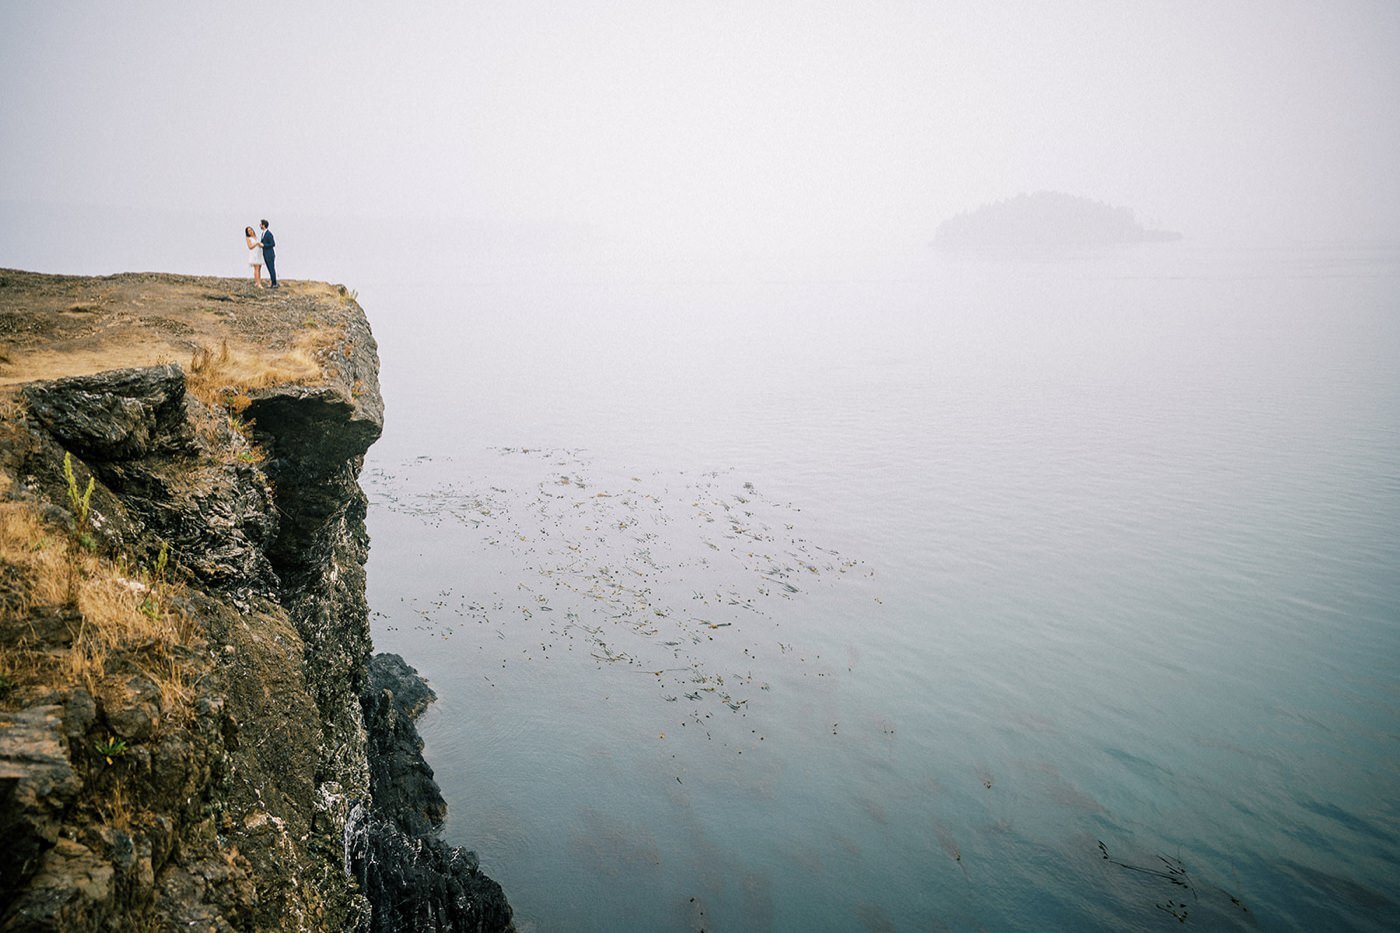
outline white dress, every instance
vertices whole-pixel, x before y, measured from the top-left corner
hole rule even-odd
[[[263,249],[261,245],[258,245],[248,251],[249,255],[248,266],[260,266],[264,264]],[[246,247],[246,236],[245,238],[245,249]]]

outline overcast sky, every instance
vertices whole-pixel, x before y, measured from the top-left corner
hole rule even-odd
[[[1199,236],[1391,237],[1400,214],[1400,5],[1395,0],[1062,2],[667,2],[263,3],[265,4],[5,2],[0,16],[0,199],[242,212],[251,217],[299,212],[391,218],[436,215],[569,227],[688,243],[923,243],[948,214],[1023,191],[1058,189],[1133,207],[1143,219]]]

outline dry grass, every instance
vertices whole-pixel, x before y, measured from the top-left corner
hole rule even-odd
[[[117,778],[113,782],[105,800],[105,806],[98,804],[97,809],[106,824],[115,828],[123,830],[130,830],[133,819],[132,804],[128,801],[126,790],[121,779]]]
[[[82,684],[94,693],[115,654],[130,655],[160,688],[167,713],[177,716],[193,697],[189,678],[178,658],[177,647],[193,640],[196,634],[194,623],[171,603],[176,587],[150,571],[133,573],[112,560],[74,546],[69,537],[45,525],[28,504],[0,501],[0,564],[15,583],[2,591],[5,611],[20,619],[37,610],[75,610],[79,618],[70,649],[58,660],[57,670],[66,682]],[[34,665],[33,650],[12,645],[7,662],[22,672]]]
[[[256,464],[266,460],[266,452],[253,441],[254,420],[242,417],[252,402],[248,392],[271,385],[306,384],[324,380],[328,374],[316,355],[327,348],[333,338],[330,334],[309,333],[299,336],[292,349],[277,353],[251,353],[232,348],[225,338],[217,352],[202,346],[195,351],[186,373],[186,390],[216,411],[222,409],[226,414],[226,426],[241,439],[229,453],[231,457],[245,463]],[[207,423],[202,429],[210,441],[217,441],[217,429]]]
[[[83,555],[77,606],[84,622],[107,647],[127,645],[154,645],[162,655],[169,655],[176,645],[186,643],[193,633],[184,615],[172,610],[169,604],[168,584],[156,585],[148,580],[123,576],[113,563],[88,555]]]
[[[164,658],[141,665],[141,669],[159,689],[161,697],[161,709],[167,720],[184,723],[192,717],[194,693],[194,684],[187,666],[172,654]]]
[[[27,406],[18,394],[0,385],[0,445],[24,449],[27,431],[24,425]],[[0,499],[6,497],[13,484],[13,480],[4,470],[0,470]]]
[[[7,596],[14,602],[7,607],[21,615],[38,606],[58,606],[67,600],[69,575],[68,543],[48,530],[31,507],[18,502],[0,502],[0,563],[9,568],[17,583],[13,591],[6,589]],[[8,478],[0,474],[0,489],[8,485]]]
[[[351,292],[321,283],[287,281],[276,293],[258,293],[248,281],[144,274],[93,279],[6,272],[6,287],[0,290],[0,315],[12,324],[0,339],[0,388],[38,380],[75,376],[129,367],[147,367],[163,361],[188,362],[195,347],[205,346],[217,353],[226,338],[234,352],[254,362],[248,385],[269,377],[257,370],[271,370],[274,377],[308,372],[307,359],[297,360],[298,351],[325,352],[343,337],[346,323],[360,316]]]
[[[66,655],[59,660],[58,669],[68,684],[80,684],[91,694],[98,694],[100,685],[107,672],[107,655],[104,647],[95,640],[79,635]]]
[[[278,353],[246,351],[230,347],[225,339],[217,352],[202,346],[195,351],[186,373],[187,391],[212,407],[224,407],[233,411],[240,400],[247,407],[247,391],[277,384],[304,384],[321,380],[325,373],[315,354],[325,339],[316,335],[304,335],[291,349]]]
[[[155,729],[186,729],[195,717],[197,656],[187,648],[198,640],[198,625],[184,611],[180,585],[167,580],[168,549],[149,568],[133,568],[125,558],[112,559],[80,545],[76,531],[44,522],[35,504],[3,498],[15,483],[0,469],[0,695],[0,704],[24,706],[40,696],[82,688],[112,711],[114,703],[149,703]],[[81,758],[99,771],[89,775],[84,799],[104,824],[126,831],[147,816],[138,794],[143,784],[129,784],[123,759],[132,737],[108,734],[85,737],[88,755]],[[131,674],[142,674],[158,690],[158,701],[131,697]]]

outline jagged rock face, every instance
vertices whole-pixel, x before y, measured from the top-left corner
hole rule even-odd
[[[371,788],[374,809],[393,815],[410,836],[429,834],[440,828],[446,816],[446,805],[431,769],[422,758],[423,743],[414,722],[436,697],[424,680],[397,654],[379,654],[370,663],[370,681],[361,699],[365,721],[371,737]]]
[[[32,414],[49,436],[34,443],[41,462],[54,454],[49,438],[66,451],[80,454],[112,499],[97,502],[97,520],[119,514],[127,521],[106,535],[113,547],[128,548],[144,536],[167,541],[191,572],[221,590],[270,594],[278,583],[267,553],[277,534],[278,516],[268,479],[251,464],[223,454],[236,442],[225,420],[212,415],[201,402],[186,396],[183,372],[176,365],[141,369],[129,369],[28,385],[22,391]],[[195,420],[206,424],[207,437],[192,430]],[[50,467],[51,482],[58,480]]]
[[[59,704],[0,715],[0,773],[6,774],[2,823],[9,850],[0,877],[0,928],[7,930],[108,930],[132,926],[134,916],[145,915],[148,924],[187,926],[189,918],[218,918],[224,926],[253,915],[257,899],[253,865],[215,844],[213,812],[217,809],[217,788],[227,775],[225,717],[221,698],[204,693],[195,702],[196,717],[183,729],[156,726],[169,707],[139,674],[127,682],[136,696],[122,698],[105,689],[96,697],[77,687]],[[118,764],[103,764],[93,739],[118,729],[122,716],[143,718],[148,723],[143,739],[134,738]],[[132,804],[156,815],[144,821],[118,818],[120,809]],[[202,892],[197,901],[185,899],[192,885]]]
[[[29,385],[23,391],[31,413],[64,445],[84,458],[108,461],[124,460],[187,447],[193,439],[184,407],[185,384],[183,371],[175,364],[157,367],[120,370]]]
[[[475,853],[447,845],[438,838],[406,835],[389,816],[376,811],[365,817],[356,834],[362,846],[352,849],[352,867],[375,910],[369,929],[375,933],[491,933],[514,930],[511,910],[498,883],[481,872]]]
[[[167,697],[138,663],[107,672],[92,691],[72,685],[51,691],[18,712],[0,713],[0,929],[510,930],[510,909],[498,885],[479,872],[475,857],[438,839],[445,808],[414,725],[432,691],[398,658],[369,664],[371,649],[365,588],[366,500],[357,483],[363,455],[383,427],[375,343],[353,302],[341,345],[327,364],[325,385],[278,385],[251,393],[255,439],[267,454],[262,463],[224,417],[187,394],[179,367],[159,366],[29,384],[22,392],[28,411],[14,431],[0,434],[0,471],[20,481],[10,495],[29,500],[59,528],[69,525],[63,455],[72,452],[79,485],[95,476],[91,530],[100,550],[148,565],[165,541],[188,581],[179,608],[198,623],[199,634],[176,654],[188,675],[189,697]],[[75,610],[26,612],[22,584],[0,586],[0,644],[23,637],[57,656],[71,648],[82,622]],[[103,763],[102,739],[128,739],[125,754]],[[118,821],[103,806],[123,798],[138,815]]]
[[[62,708],[57,706],[30,707],[13,715],[0,714],[0,727],[5,730],[6,742],[0,750],[0,837],[10,842],[0,849],[0,904],[12,900],[37,869],[44,852],[58,840],[64,814],[75,798],[82,783],[69,762],[67,744],[63,741]]]
[[[281,582],[281,599],[305,645],[307,685],[318,707],[324,737],[317,779],[324,785],[335,785],[338,800],[362,798],[369,790],[365,727],[358,699],[366,681],[366,667],[371,648],[364,568],[369,544],[365,527],[366,501],[357,481],[363,453],[380,434],[381,422],[362,415],[353,401],[329,391],[307,391],[295,388],[285,393],[259,395],[248,410],[270,455],[265,468],[275,490],[280,532],[267,548],[268,557]]]
[[[347,837],[348,862],[373,905],[371,929],[376,933],[480,933],[512,930],[512,911],[499,884],[480,872],[476,853],[448,845],[438,836],[447,810],[432,771],[420,755],[423,745],[414,721],[436,697],[421,677],[396,654],[380,654],[370,662],[370,681],[362,700],[371,737],[372,807],[360,810]]]
[[[25,710],[0,737],[0,795],[9,805],[0,820],[18,844],[0,882],[0,927],[7,929],[105,929],[125,927],[137,915],[156,928],[355,929],[369,923],[368,902],[344,868],[343,833],[352,800],[368,796],[368,766],[358,700],[369,649],[364,590],[363,498],[354,479],[362,448],[330,466],[338,481],[323,493],[339,502],[287,587],[272,562],[283,508],[300,520],[297,509],[278,501],[263,469],[234,456],[249,445],[185,390],[180,369],[155,366],[26,386],[30,430],[0,452],[6,471],[25,480],[25,494],[50,505],[65,526],[64,453],[72,453],[80,485],[96,477],[91,529],[100,546],[148,563],[164,540],[191,581],[183,606],[208,640],[183,655],[196,687],[193,722],[172,722],[170,703],[139,669],[104,678],[97,696],[73,690],[51,708]],[[97,802],[115,795],[157,818],[113,826]],[[44,630],[43,619],[26,623],[57,645],[68,644],[81,623],[75,615]],[[119,759],[104,764],[93,748],[110,736],[121,736],[127,747]],[[312,404],[315,415],[344,420],[353,407]],[[301,638],[303,627],[331,649],[323,659]],[[335,421],[319,429],[334,435]]]

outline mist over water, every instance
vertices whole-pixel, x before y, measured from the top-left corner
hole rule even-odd
[[[1400,6],[1383,2],[794,4],[499,3],[354,10],[310,0],[263,11],[11,3],[0,16],[0,266],[79,275],[147,271],[246,276],[242,230],[266,216],[277,236],[279,277],[339,282],[356,291],[379,340],[388,423],[366,461],[375,642],[421,668],[440,695],[422,729],[450,807],[448,833],[504,884],[523,930],[929,929],[1400,928],[1400,841],[1400,431],[1400,254],[1393,231],[1400,214]],[[943,221],[980,205],[1044,192],[1021,203],[1131,208],[1122,230],[1181,231],[1181,243],[939,252],[929,247]]]
[[[1399,250],[1348,243],[1244,248],[1186,242],[1114,248],[699,256],[671,246],[455,224],[416,228],[391,251],[361,238],[362,220],[292,217],[278,231],[286,278],[310,266],[357,289],[379,340],[388,426],[366,459],[374,644],[419,666],[440,696],[423,723],[427,754],[449,801],[448,839],[473,848],[510,896],[523,930],[701,929],[1148,928],[1394,928],[1400,911],[1390,885],[1400,858],[1397,770],[1400,526]],[[11,265],[94,273],[155,266],[141,244],[106,242],[101,232],[130,214],[19,212],[27,238],[8,244]],[[169,241],[183,272],[227,272],[225,252],[208,245],[231,217],[149,213],[136,228],[196,231]]]
[[[1155,926],[1177,916],[1210,928],[1388,927],[1398,914],[1387,884],[1399,857],[1394,787],[1400,493],[1395,299],[1400,257],[1393,249],[1204,250],[1183,244],[1073,253],[899,257],[866,278],[556,284],[520,283],[366,290],[383,356],[390,428],[367,462],[377,646],[415,658],[442,697],[423,730],[451,808],[449,836],[478,848],[525,920],[540,929],[876,929]]]

